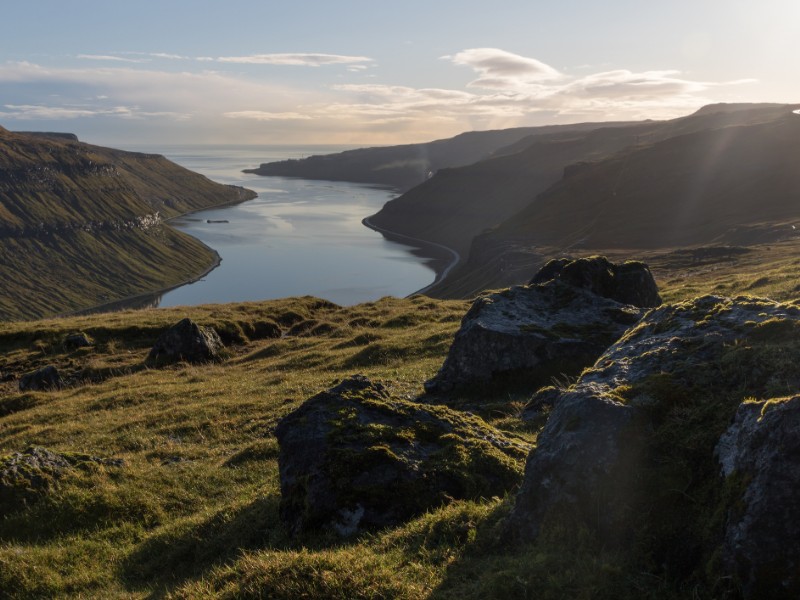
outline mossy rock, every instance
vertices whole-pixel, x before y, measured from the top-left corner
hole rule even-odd
[[[524,458],[531,447],[525,442],[499,432],[477,417],[457,412],[444,407],[424,405],[392,397],[384,387],[361,376],[353,376],[327,391],[313,397],[279,423],[276,433],[280,447],[281,515],[292,533],[326,527],[342,535],[349,535],[361,529],[383,527],[396,524],[455,499],[476,499],[503,495],[519,482]]]
[[[42,447],[31,447],[23,451],[0,457],[0,509],[0,513],[7,514],[32,503],[52,489],[58,481],[70,473],[74,469],[87,469],[97,465],[122,466],[123,461],[114,459],[104,459],[81,453],[57,453]]]
[[[603,544],[631,548],[638,562],[662,565],[675,581],[698,582],[714,597],[722,597],[740,586],[746,590],[769,589],[777,595],[775,581],[787,582],[799,590],[797,534],[800,529],[800,508],[796,500],[796,483],[800,478],[799,446],[787,432],[800,432],[800,402],[783,403],[775,416],[768,413],[775,402],[756,405],[753,400],[793,396],[800,385],[800,335],[800,306],[758,298],[705,296],[684,303],[662,306],[650,312],[552,402],[554,407],[526,464],[526,474],[507,528],[510,536],[529,541],[545,530],[593,529]],[[738,477],[721,477],[721,464],[735,461],[720,451],[718,443],[739,409],[739,420],[751,429],[745,451],[734,455],[743,466]],[[736,539],[740,551],[731,551],[731,531],[759,532],[784,532],[786,539],[774,534],[767,543]],[[754,514],[752,482],[759,478],[761,515],[769,526],[756,528],[741,515]],[[769,431],[778,440],[765,451],[762,442]],[[794,554],[792,560],[776,560],[784,549]],[[782,466],[769,465],[757,452]],[[792,493],[781,483],[792,480]]]

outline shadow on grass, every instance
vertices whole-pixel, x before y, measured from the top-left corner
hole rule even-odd
[[[291,543],[279,519],[278,510],[280,495],[269,495],[236,510],[224,509],[202,522],[179,522],[145,540],[120,566],[121,576],[131,591],[140,590],[144,587],[151,589],[150,598],[161,598],[187,581],[201,577],[211,568],[222,565],[233,560],[244,550],[286,547]]]

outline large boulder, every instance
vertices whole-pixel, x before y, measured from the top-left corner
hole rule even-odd
[[[464,317],[443,365],[435,377],[424,384],[427,392],[446,392],[454,388],[487,381],[499,375],[517,372],[542,382],[549,376],[565,373],[579,373],[581,369],[593,363],[605,349],[615,341],[645,313],[643,309],[600,296],[590,291],[555,279],[544,283],[515,287],[477,299]]]
[[[275,433],[280,446],[279,465],[282,500],[280,514],[293,534],[311,529],[324,528],[345,536],[362,529],[393,525],[454,499],[474,499],[502,495],[519,482],[523,461],[530,447],[522,441],[499,432],[478,418],[443,407],[416,403],[392,397],[384,387],[362,376],[352,376],[334,387],[313,397],[279,422]]]
[[[18,385],[20,391],[48,391],[63,388],[64,382],[59,372],[54,365],[49,365],[24,375],[20,379]]]
[[[213,328],[200,326],[188,318],[184,318],[160,335],[147,357],[147,363],[156,365],[173,363],[183,361],[194,363],[199,363],[220,360],[220,352],[224,346],[218,334]]]
[[[800,395],[785,399],[742,403],[731,426],[721,438],[716,449],[724,477],[730,481],[744,483],[742,503],[729,514],[725,534],[723,557],[729,570],[737,574],[747,595],[762,598],[800,598]]]
[[[637,261],[630,261],[620,264],[614,264],[604,257],[591,257],[572,260],[566,258],[550,260],[532,279],[530,284],[538,284],[557,279],[568,284],[588,290],[598,295],[623,303],[645,308],[658,307],[662,302],[657,285],[647,265]]]
[[[800,306],[747,297],[732,299],[707,296],[683,303],[653,309],[556,400],[547,399],[554,407],[527,461],[525,477],[507,524],[509,535],[523,541],[536,538],[544,528],[574,526],[598,531],[605,543],[638,539],[637,550],[645,563],[664,565],[672,577],[741,577],[746,589],[759,590],[758,575],[773,568],[771,581],[797,582],[800,505],[796,499],[800,458],[797,439],[797,409],[794,402],[770,408],[741,403],[750,398],[774,398],[800,388]],[[714,450],[739,409],[741,414],[717,451],[728,473],[741,473],[740,482],[750,482],[740,490],[722,480]],[[714,558],[721,555],[728,557],[723,565]],[[782,548],[787,553],[782,563],[778,558]]]

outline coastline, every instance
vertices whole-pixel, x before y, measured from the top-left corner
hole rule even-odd
[[[437,252],[423,252],[427,250],[438,250],[439,257],[435,256],[429,259],[429,264],[435,273],[434,281],[428,285],[407,295],[407,297],[426,293],[444,281],[451,270],[461,262],[461,256],[459,252],[439,243],[398,233],[375,225],[370,220],[369,216],[361,220],[363,225],[368,228],[380,233],[390,241],[396,241],[419,249],[418,255],[426,257],[437,254]]]
[[[188,279],[162,288],[133,295],[69,312],[57,314],[47,318],[57,318],[71,316],[77,316],[107,312],[114,312],[122,310],[149,307],[153,302],[160,301],[162,295],[180,287],[194,283],[204,278],[221,264],[222,259],[218,252],[194,236],[189,236],[208,249],[213,256],[212,263],[199,274]],[[242,196],[246,196],[245,192],[253,192],[253,197],[242,197],[236,200],[224,202],[173,216],[163,221],[164,226],[172,227],[170,221],[203,211],[232,206],[257,198],[258,194],[244,187],[232,185],[228,187],[239,189]]]

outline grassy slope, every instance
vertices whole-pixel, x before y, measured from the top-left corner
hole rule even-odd
[[[88,382],[58,392],[19,394],[9,382],[0,391],[0,453],[22,449],[31,444],[126,459],[124,469],[102,468],[63,480],[58,489],[33,506],[0,519],[0,588],[11,598],[62,597],[365,598],[685,598],[688,593],[630,563],[629,558],[597,545],[589,536],[563,539],[557,531],[547,532],[538,543],[511,550],[497,542],[497,525],[509,506],[505,499],[454,503],[397,528],[341,542],[320,535],[291,541],[278,519],[277,445],[271,431],[280,417],[343,376],[359,371],[385,382],[395,393],[415,395],[440,365],[467,303],[420,298],[392,299],[342,309],[310,298],[245,304],[154,310],[0,325],[0,371],[17,373],[52,363],[71,376],[81,374]],[[718,260],[681,254],[661,255],[654,269],[668,299],[675,300],[706,292],[768,292],[777,298],[793,298],[800,266],[793,241]],[[187,314],[222,331],[231,345],[226,363],[214,366],[145,370],[140,365],[158,332]],[[456,407],[476,411],[496,426],[534,441],[536,433],[514,418],[531,391],[511,386],[474,390],[453,401]],[[64,334],[81,329],[96,339],[97,347],[66,352],[59,346]],[[269,340],[255,340],[259,325],[274,321],[307,333]]]
[[[252,192],[218,184],[168,161],[164,157],[103,148],[61,138],[14,134],[0,128],[0,280],[4,284],[0,303],[0,319],[42,317],[169,286],[200,275],[217,258],[212,251],[194,239],[162,225],[142,229],[137,220],[157,212],[166,218],[190,211],[253,197]]]

